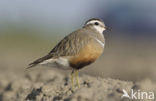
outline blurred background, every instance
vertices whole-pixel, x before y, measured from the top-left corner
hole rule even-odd
[[[11,73],[15,74],[18,72],[22,73],[27,72],[25,69],[29,63],[40,57],[45,55],[65,36],[71,32],[77,29],[82,27],[85,22],[89,19],[95,17],[103,19],[105,25],[110,27],[113,29],[112,32],[105,32],[106,42],[105,50],[103,55],[93,64],[81,70],[81,75],[86,74],[95,76],[108,77],[117,79],[138,81],[145,78],[149,78],[156,81],[156,14],[156,0],[75,0],[67,0],[69,1],[56,0],[0,0],[0,73]],[[40,69],[52,69],[50,68],[43,67],[40,67],[29,70],[34,71]],[[66,72],[62,71],[58,70],[61,72]]]

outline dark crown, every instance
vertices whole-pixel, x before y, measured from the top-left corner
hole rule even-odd
[[[85,22],[85,26],[88,22],[95,20],[102,22],[104,21],[98,18],[92,18],[88,20]]]

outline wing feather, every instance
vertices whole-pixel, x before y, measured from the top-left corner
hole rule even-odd
[[[77,54],[84,46],[85,45],[87,44],[89,39],[88,34],[84,33],[85,31],[84,32],[81,28],[81,30],[78,30],[72,33],[67,36],[56,45],[49,53],[49,54],[43,57],[38,59],[31,63],[30,63],[28,68],[29,68],[33,67],[42,62],[48,59],[52,58],[56,58],[66,56],[72,56]]]

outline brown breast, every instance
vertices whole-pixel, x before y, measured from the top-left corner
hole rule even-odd
[[[82,49],[80,51],[77,55],[73,56],[72,55],[69,59],[70,66],[76,69],[81,69],[83,67],[92,63],[101,55],[103,51],[103,47],[102,47],[98,44],[94,42],[96,41],[92,42],[88,44]]]

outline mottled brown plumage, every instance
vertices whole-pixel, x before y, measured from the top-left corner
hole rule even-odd
[[[93,38],[95,37],[97,38],[104,43],[104,37],[99,34],[95,34],[93,33],[98,33],[92,28],[93,27],[89,25],[89,26],[84,27],[72,33],[67,36],[56,45],[50,52],[50,53],[43,57],[39,59],[38,59],[32,63],[31,63],[29,67],[32,67],[42,62],[51,58],[56,58],[61,57],[68,56],[71,62],[71,59],[69,57],[73,58],[73,56],[79,56],[76,54],[79,54],[82,49],[86,50],[86,56],[88,53],[87,54],[88,50],[89,49],[85,49],[86,46],[90,44],[91,45],[96,46],[96,45],[93,44],[97,44],[97,46],[98,46],[99,43]],[[76,69],[77,68],[81,68],[85,66],[87,65],[82,65],[83,64],[82,61],[81,60],[81,65],[76,64],[78,65],[73,65],[73,63],[70,63],[71,66]],[[95,61],[98,56],[95,59],[87,60],[84,64],[89,64]],[[90,52],[91,50],[93,55],[94,50],[97,50],[96,48],[98,48],[96,47],[92,47],[91,49],[90,47]],[[98,49],[101,50],[103,50],[102,46],[101,49]],[[80,62],[76,62],[78,63],[80,64]],[[78,67],[78,66],[82,66],[82,67]],[[87,58],[89,59],[89,57]],[[83,59],[83,56],[82,57]],[[77,67],[74,67],[75,66]]]
[[[103,53],[105,42],[103,31],[106,30],[106,27],[102,21],[102,20],[94,18],[89,20],[88,20],[83,27],[83,28],[77,30],[73,32],[61,40],[47,55],[43,57],[38,59],[30,64],[28,68],[34,67],[35,66],[39,64],[42,65],[48,65],[48,66],[60,68],[65,69],[72,69],[71,77],[72,85],[73,88],[73,78],[75,73],[78,87],[80,87],[80,85],[78,79],[78,70],[92,63]]]
[[[54,67],[65,69],[72,69],[71,77],[72,85],[73,90],[74,88],[74,77],[75,75],[78,87],[80,87],[79,81],[78,78],[78,70],[92,63],[102,54],[104,49],[105,41],[103,33],[104,30],[108,29],[104,24],[102,20],[94,18],[89,20],[88,20],[83,27],[83,28],[77,30],[73,32],[61,40],[47,55],[43,57],[38,59],[30,64],[28,68],[34,67],[35,66],[39,64],[42,65],[47,65],[52,67],[56,66]]]

